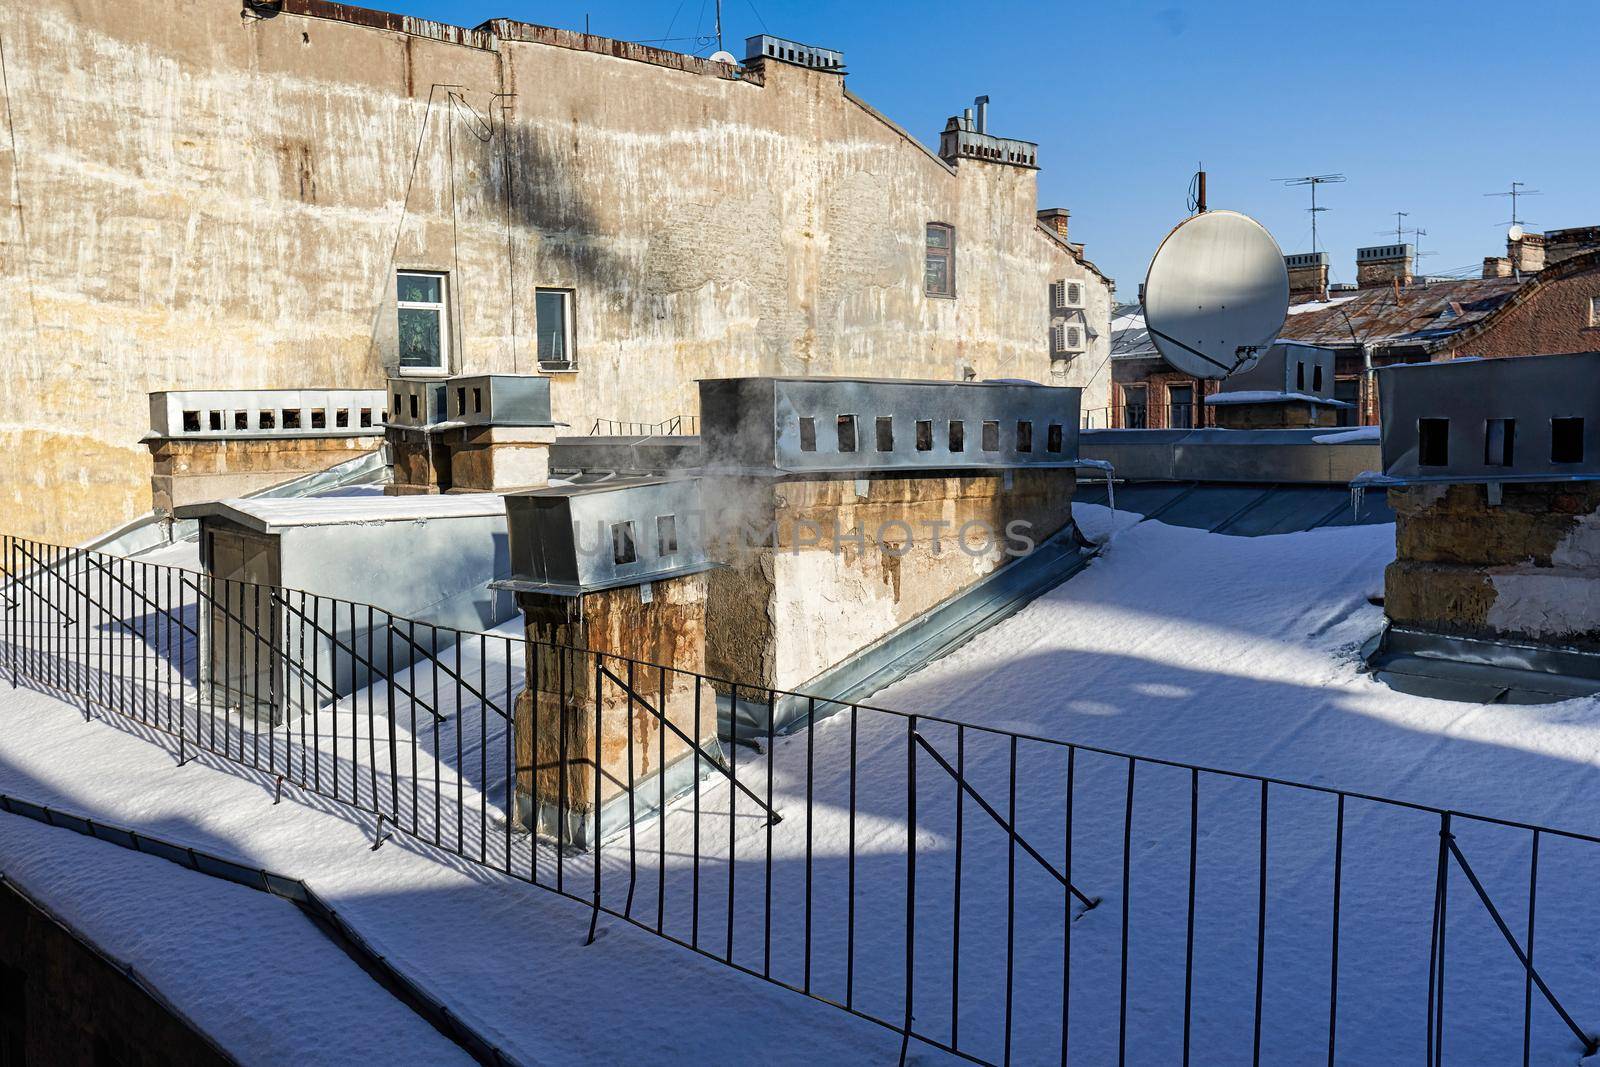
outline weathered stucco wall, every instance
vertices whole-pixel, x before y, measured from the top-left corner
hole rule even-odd
[[[205,439],[162,438],[148,443],[153,463],[152,492],[156,512],[168,515],[176,507],[199,502],[242,496],[300,476],[353,460],[382,446],[381,436],[305,436],[274,438]]]
[[[395,362],[394,270],[409,268],[449,272],[453,370],[535,370],[534,289],[573,288],[575,371],[554,378],[555,415],[585,433],[595,417],[649,421],[694,411],[697,376],[778,373],[1023,377],[1105,393],[1104,378],[1110,291],[1101,276],[1037,224],[1035,171],[972,160],[951,168],[843,91],[842,78],[778,64],[746,81],[721,66],[507,22],[477,33],[384,16],[356,17],[312,0],[290,0],[275,18],[242,17],[238,6],[213,0],[43,0],[0,7],[7,127],[0,130],[0,328],[8,339],[7,374],[0,376],[0,504],[16,532],[75,541],[150,508],[145,394],[158,388],[374,386]],[[1087,322],[1101,334],[1089,352],[1053,367],[1048,352],[1048,282],[1060,277],[1087,280]],[[956,299],[922,294],[924,224],[933,220],[956,226]]]
[[[1490,638],[1512,638],[1600,649],[1600,487],[1592,483],[1505,484],[1501,504],[1488,505],[1484,485],[1421,486],[1390,490],[1389,501],[1396,514],[1396,559],[1386,569],[1385,610],[1392,623],[1440,632]]]
[[[793,690],[979,580],[1066,526],[1076,482],[1071,469],[976,476],[850,479],[734,484],[724,487],[723,500],[742,498],[743,530],[720,524],[717,558],[728,562],[708,574],[707,666],[712,674],[745,684]],[[760,544],[746,534],[770,532],[772,536]]]

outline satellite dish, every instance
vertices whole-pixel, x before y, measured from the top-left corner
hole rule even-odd
[[[732,53],[723,50],[719,50],[711,55],[708,59],[712,62],[718,62],[736,66],[738,62]]]
[[[1524,228],[1519,224],[1512,224],[1509,228],[1507,234],[1508,240],[1514,242],[1522,240],[1524,236]]]
[[[1191,216],[1167,235],[1152,259],[1142,293],[1146,327],[1161,355],[1178,370],[1201,379],[1218,379],[1255,365],[1262,353],[1276,340],[1287,315],[1289,295],[1287,268],[1280,248],[1268,231],[1252,218],[1233,211],[1215,210]]]

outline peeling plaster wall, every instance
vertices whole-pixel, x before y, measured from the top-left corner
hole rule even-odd
[[[151,506],[144,394],[159,389],[377,385],[395,359],[393,276],[396,267],[450,272],[453,370],[474,372],[534,370],[534,289],[574,288],[576,371],[553,380],[555,415],[585,433],[595,417],[649,421],[695,412],[696,377],[750,373],[1021,377],[1105,393],[1110,287],[1037,223],[1035,171],[976,161],[949,167],[844,91],[841,78],[774,63],[759,81],[739,81],[709,63],[684,69],[547,43],[562,36],[506,22],[493,33],[444,33],[404,19],[387,28],[289,12],[257,20],[218,0],[42,0],[0,8],[9,128],[0,129],[0,329],[10,341],[0,388],[0,504],[9,530],[72,542],[116,525]],[[1053,371],[1048,354],[1048,282],[1061,277],[1086,280],[1095,346]],[[922,227],[931,220],[957,226],[956,300],[922,295]]]

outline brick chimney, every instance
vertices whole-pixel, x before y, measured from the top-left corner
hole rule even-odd
[[[1546,264],[1546,241],[1544,235],[1528,233],[1517,239],[1507,239],[1507,257],[1512,265],[1513,272],[1525,275],[1538,273],[1543,270]]]
[[[1050,228],[1065,242],[1068,238],[1069,210],[1061,208],[1040,209],[1037,213],[1038,220]]]
[[[1512,276],[1512,260],[1506,257],[1498,257],[1490,256],[1483,259],[1482,278],[1487,279],[1508,278]]]
[[[1408,243],[1364,247],[1357,250],[1357,288],[1365,289],[1389,285],[1397,278],[1402,286],[1409,286],[1414,281],[1414,246]]]
[[[1326,252],[1285,255],[1284,259],[1288,273],[1290,298],[1312,296],[1320,299],[1326,294],[1329,280],[1329,258]]]

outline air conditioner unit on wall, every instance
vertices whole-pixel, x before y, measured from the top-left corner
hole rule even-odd
[[[1085,349],[1085,329],[1080,323],[1058,323],[1051,326],[1051,355],[1068,355],[1082,353]]]
[[[1062,279],[1051,283],[1051,301],[1053,310],[1060,311],[1083,310],[1085,297],[1084,285],[1081,281]]]

